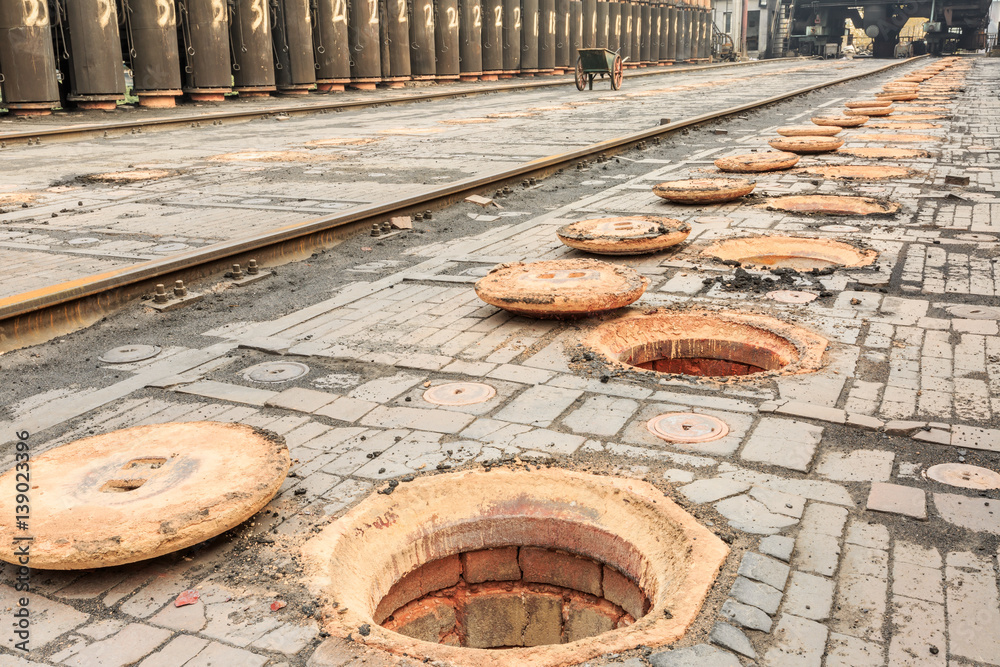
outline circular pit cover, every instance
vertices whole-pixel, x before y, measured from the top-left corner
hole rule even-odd
[[[451,406],[462,406],[486,402],[497,394],[494,387],[483,383],[461,382],[438,385],[427,389],[423,395],[424,400],[433,404]]]
[[[719,203],[731,201],[751,193],[755,186],[755,182],[734,178],[705,178],[701,179],[690,179],[664,182],[654,186],[653,191],[659,197],[674,202],[684,204]]]
[[[814,117],[810,119],[814,124],[822,126],[853,127],[857,127],[862,125],[868,121],[869,116],[851,116],[842,115],[838,116],[832,116]]]
[[[652,216],[629,216],[586,220],[568,224],[557,230],[557,235],[561,242],[570,247],[595,254],[620,255],[645,254],[659,251],[683,242],[690,233],[691,227],[686,223],[671,218]]]
[[[724,157],[717,159],[714,163],[717,168],[725,172],[746,173],[757,173],[783,170],[791,168],[800,160],[800,156],[794,153],[779,151],[768,151],[764,152]]]
[[[842,132],[842,128],[835,126],[802,125],[800,126],[786,126],[778,127],[776,131],[780,135],[788,137],[801,136],[834,136]]]
[[[99,357],[99,362],[111,364],[119,364],[132,363],[149,359],[156,356],[162,349],[157,346],[139,344],[141,345],[128,345],[115,348],[108,351]]]
[[[31,567],[42,569],[71,570],[115,566],[152,558],[190,546],[234,528],[265,506],[278,490],[286,476],[290,463],[287,447],[277,437],[245,425],[210,422],[190,422],[133,427],[83,439],[48,450],[32,459],[29,495],[31,499]],[[17,535],[12,521],[0,523],[1,560],[16,561],[12,546]],[[0,495],[0,512],[9,517],[15,516],[16,494]],[[15,468],[0,478],[3,488],[16,489]]]
[[[265,383],[283,383],[306,375],[309,371],[309,367],[300,362],[282,361],[260,363],[244,370],[244,377],[251,381]]]
[[[653,434],[660,438],[671,442],[686,443],[698,443],[716,440],[726,436],[729,432],[729,427],[724,421],[712,416],[694,413],[667,413],[656,416],[647,422],[647,429]]]
[[[790,290],[777,290],[766,293],[766,296],[781,303],[796,304],[803,304],[811,302],[817,298],[816,294],[804,291]]]
[[[844,144],[843,140],[835,137],[821,136],[796,136],[794,137],[780,137],[770,140],[769,143],[773,148],[794,153],[805,154],[828,152],[837,150]]]
[[[475,290],[481,300],[519,315],[542,318],[560,318],[584,316],[627,306],[640,298],[650,281],[631,268],[590,259],[571,259],[521,263],[500,264],[487,275],[476,282]]]
[[[967,464],[955,463],[946,463],[930,467],[927,471],[927,477],[941,483],[957,487],[982,490],[1000,489],[1000,474],[989,469]]]

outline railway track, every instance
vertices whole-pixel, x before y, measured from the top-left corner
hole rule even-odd
[[[251,109],[182,114],[154,118],[149,111],[141,111],[145,117],[134,120],[99,123],[83,123],[70,126],[46,127],[47,123],[19,132],[0,132],[0,148],[44,141],[76,141],[96,137],[112,137],[139,131],[159,131],[186,127],[232,123],[279,115],[298,116],[332,111],[336,112],[464,97],[567,86],[573,79],[572,75],[548,77],[544,80],[524,80],[508,84],[474,84],[457,87],[442,86],[443,90],[429,90],[422,92],[381,96],[377,97],[364,93],[359,94],[360,99],[342,100],[342,94],[331,95],[328,101],[309,103],[256,106]],[[625,72],[626,79],[752,66],[763,61],[745,61],[743,62],[688,66],[676,66]],[[770,60],[766,63],[809,60],[796,57]]]
[[[43,341],[90,324],[139,296],[153,292],[155,285],[180,280],[191,282],[227,271],[233,263],[245,264],[252,258],[263,264],[275,264],[307,257],[313,251],[391,217],[445,207],[472,194],[489,193],[498,188],[532,178],[541,178],[582,161],[639,147],[675,132],[888,70],[912,62],[916,58],[892,62],[872,70],[837,78],[735,106],[674,121],[652,128],[622,135],[490,173],[429,188],[416,194],[355,208],[347,212],[316,218],[246,237],[220,243],[46,287],[0,300],[0,351],[8,351]]]

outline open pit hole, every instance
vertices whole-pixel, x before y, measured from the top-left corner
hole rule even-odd
[[[377,607],[373,618],[385,628],[413,638],[434,643],[471,648],[503,649],[569,643],[628,626],[648,612],[649,600],[638,586],[618,570],[596,560],[560,550],[526,546],[510,546],[462,553],[427,563],[396,582]]]
[[[811,372],[820,368],[827,343],[826,339],[789,323],[763,315],[688,310],[635,312],[596,327],[585,339],[584,345],[615,363],[636,369],[660,373],[700,377],[730,377]]]
[[[830,239],[807,238],[780,236],[763,236],[757,237],[730,239],[715,243],[704,250],[702,254],[726,261],[736,261],[743,265],[771,268],[787,268],[799,271],[819,270],[837,267],[860,267],[872,264],[878,255],[875,251],[857,248],[850,244]]]
[[[100,491],[104,493],[123,493],[133,491],[141,487],[148,479],[144,479],[136,478],[134,479],[124,479],[110,480],[101,486]]]
[[[710,377],[739,376],[779,370],[787,364],[789,357],[767,347],[739,341],[712,339],[685,339],[652,340],[627,349],[620,355],[619,360],[628,365],[655,372]]]

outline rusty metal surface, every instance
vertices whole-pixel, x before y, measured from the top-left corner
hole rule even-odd
[[[70,57],[70,77],[71,91],[67,99],[81,102],[125,99],[125,81],[120,55],[120,44],[117,13],[115,4],[96,0],[64,0],[60,6],[67,26]]]
[[[180,92],[181,84],[180,56],[178,50],[176,10],[172,3],[158,3],[153,0],[126,0],[123,4],[127,35],[130,48],[135,92],[168,91]]]
[[[237,0],[232,7],[229,24],[230,38],[232,43],[231,62],[232,73],[236,91],[255,90],[262,92],[274,90],[275,82],[271,30],[268,10],[263,0]],[[336,0],[319,0],[320,12]],[[331,20],[327,23],[332,27],[336,24]],[[343,26],[346,31],[346,17]],[[334,50],[328,47],[331,54]]]
[[[179,18],[185,49],[185,67],[184,92],[215,91],[229,91],[232,86],[232,79],[230,59],[228,17],[224,0],[178,0]]]

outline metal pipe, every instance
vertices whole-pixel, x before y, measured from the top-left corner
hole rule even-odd
[[[377,82],[381,80],[381,73],[379,35],[379,21],[377,0],[348,0],[348,24],[349,46],[351,57],[351,78],[350,87],[365,90],[374,90]]]
[[[46,115],[59,106],[59,91],[56,73],[57,68],[52,39],[48,4],[43,0],[25,0],[20,2],[0,2],[0,93],[2,104],[15,115]]]
[[[411,74],[413,79],[426,80],[435,78],[436,73],[435,50],[435,18],[433,0],[409,0],[410,56]]]
[[[435,24],[436,62],[436,79],[441,80],[451,80],[458,79],[460,75],[460,56],[458,0],[435,0]]]
[[[272,41],[268,8],[265,0],[237,0],[231,7],[229,26],[231,49],[231,69],[235,88],[242,97],[268,96],[272,92],[276,90]]]
[[[460,75],[460,79],[464,81],[476,81],[482,76],[483,70],[482,37],[482,7],[479,0],[459,0]]]
[[[69,58],[70,92],[66,97],[82,109],[114,110],[119,102],[125,99],[126,86],[121,58],[121,49],[118,18],[115,3],[104,0],[62,0],[60,6],[62,15],[66,22]]]
[[[178,0],[179,20],[185,53],[184,82],[183,89],[193,101],[224,101],[224,94],[232,91],[232,78],[229,45],[228,15],[225,0]]]
[[[483,71],[482,80],[491,81],[496,80],[505,68],[503,62],[504,56],[503,21],[504,15],[503,0],[482,0],[482,65]]]
[[[346,3],[342,0],[313,0],[313,12],[312,21],[314,58],[316,62],[316,71],[317,89],[322,92],[342,91],[350,79],[350,58]]]
[[[309,0],[279,0],[272,5],[275,11],[273,28],[275,72],[276,85],[279,92],[288,95],[307,95],[308,91],[316,86],[316,66],[312,42]]]

